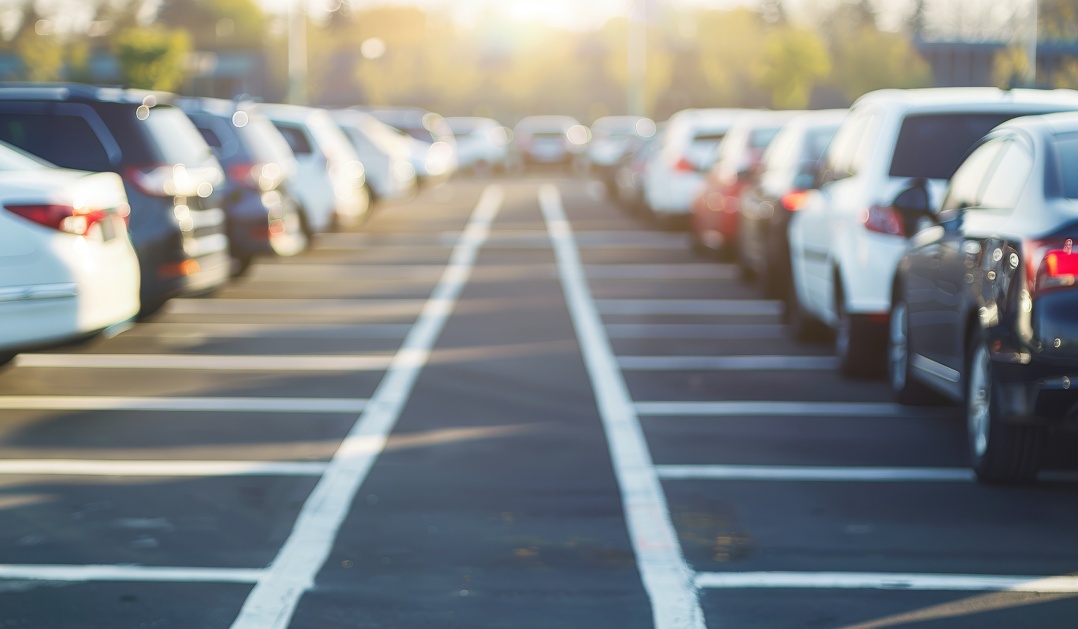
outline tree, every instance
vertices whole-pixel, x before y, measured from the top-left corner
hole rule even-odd
[[[162,0],[154,23],[168,28],[181,29],[187,32],[196,50],[260,49],[265,26],[265,17],[255,0]]]
[[[190,49],[190,40],[184,31],[153,28],[125,29],[115,37],[114,51],[126,84],[131,87],[167,91],[174,91],[182,84],[185,74],[184,64]]]
[[[800,109],[808,106],[813,87],[831,72],[831,63],[825,44],[815,32],[801,28],[787,27],[770,33],[765,41],[763,53],[755,69],[756,82],[771,93],[771,106],[781,109]]]
[[[920,56],[906,37],[901,34],[882,32],[873,27],[866,26],[853,31],[832,43],[833,81],[836,86],[851,101],[869,91],[885,88],[906,88],[927,87],[932,84],[931,68]]]

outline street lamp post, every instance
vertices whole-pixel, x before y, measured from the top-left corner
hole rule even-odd
[[[304,0],[297,0],[289,6],[288,21],[288,101],[293,104],[306,105],[308,100],[307,83],[307,14]]]
[[[646,73],[646,6],[647,0],[627,0],[631,3],[629,12],[630,18],[628,26],[627,49],[628,64],[627,81],[628,100],[627,104],[628,114],[641,116],[646,115],[645,95]]]
[[[1026,84],[1030,87],[1035,87],[1037,79],[1037,67],[1038,29],[1038,0],[1031,0],[1030,19],[1030,33],[1026,45],[1026,55],[1028,61],[1026,71]]]

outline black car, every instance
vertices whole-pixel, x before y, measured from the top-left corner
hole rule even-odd
[[[792,214],[801,208],[807,197],[807,189],[811,188],[814,168],[846,114],[847,110],[828,110],[803,113],[787,122],[771,142],[762,159],[759,176],[742,194],[737,238],[739,261],[748,276],[756,278],[769,296],[785,296],[791,289],[790,253],[787,232]]]
[[[169,104],[172,98],[169,94],[72,84],[7,84],[0,86],[0,139],[64,168],[121,174],[131,206],[129,232],[140,263],[142,314],[153,312],[171,297],[211,291],[229,280],[231,263],[220,189],[225,174],[204,140],[183,111]]]
[[[1001,125],[977,144],[952,179],[940,210],[931,213],[922,181],[900,194],[895,204],[913,237],[896,275],[890,325],[889,373],[892,387],[902,403],[929,403],[936,395],[964,404],[972,466],[980,479],[987,481],[1031,480],[1038,473],[1047,436],[1062,421],[1078,417],[1078,251],[1072,247],[1078,236],[1078,114],[1057,114],[1018,119]]]
[[[288,179],[296,174],[296,160],[287,142],[270,120],[260,114],[232,101],[216,99],[184,99],[178,103],[195,124],[223,167],[226,177],[222,192],[235,271],[243,271],[255,255],[270,254],[282,256],[296,255],[306,249],[312,235],[309,224],[288,188]]]

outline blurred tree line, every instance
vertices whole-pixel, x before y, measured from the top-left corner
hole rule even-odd
[[[531,112],[561,112],[589,120],[601,115],[623,113],[626,107],[629,21],[618,16],[591,30],[573,30],[511,20],[494,8],[463,24],[439,13],[404,5],[343,4],[308,21],[309,92],[314,103],[336,106],[414,104],[450,115],[491,115],[508,122]],[[648,112],[659,120],[682,108],[724,106],[791,108],[843,106],[865,92],[882,87],[929,86],[932,73],[912,43],[925,27],[925,0],[913,0],[900,29],[882,30],[875,6],[884,0],[842,0],[819,2],[809,21],[792,20],[782,0],[757,0],[754,5],[728,10],[675,7],[651,3],[645,26],[647,51],[645,90]],[[284,16],[267,14],[252,0],[12,0],[8,22],[0,48],[19,55],[22,77],[31,80],[89,80],[91,56],[104,52],[114,56],[128,85],[184,92],[196,91],[197,53],[246,52],[264,56],[270,77],[264,99],[283,100],[287,85],[286,28]],[[1073,0],[1040,0],[1045,37],[1078,38],[1078,10]],[[998,74],[1014,73],[1023,60],[1019,46],[997,58]],[[1061,80],[1078,87],[1077,63]]]

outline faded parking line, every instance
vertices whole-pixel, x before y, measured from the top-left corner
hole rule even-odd
[[[0,396],[0,410],[58,410],[81,411],[135,411],[218,412],[301,413],[357,413],[362,411],[367,403],[366,399],[350,398],[226,397],[134,397],[111,396]]]
[[[165,354],[22,354],[16,357],[14,365],[20,367],[55,368],[144,369],[267,371],[380,371],[388,368],[392,359],[391,355],[345,356],[319,355],[196,355]]]

